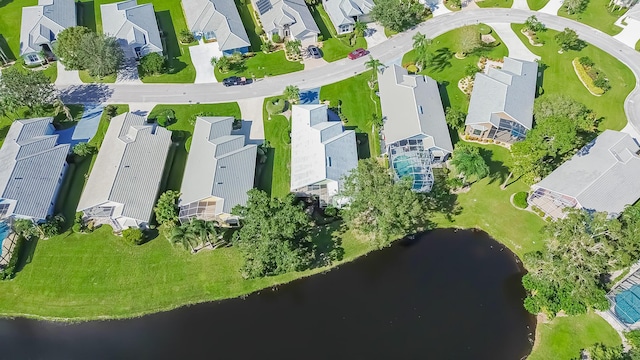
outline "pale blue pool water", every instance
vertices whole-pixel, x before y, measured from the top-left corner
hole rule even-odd
[[[2,253],[2,244],[5,238],[9,235],[10,229],[10,228],[7,223],[1,222],[0,223],[0,256]]]
[[[615,298],[616,305],[615,308],[615,312],[619,319],[628,324],[632,324],[640,320],[640,286],[634,284],[630,289],[620,293]]]

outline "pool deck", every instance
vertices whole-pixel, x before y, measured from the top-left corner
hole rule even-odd
[[[2,241],[2,251],[0,257],[0,267],[6,266],[9,262],[11,258],[13,251],[15,247],[16,240],[16,234],[12,232]]]

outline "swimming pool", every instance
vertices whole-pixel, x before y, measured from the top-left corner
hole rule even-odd
[[[7,223],[3,222],[0,222],[0,255],[2,255],[2,244],[5,238],[9,235],[10,231],[10,227]]]
[[[629,289],[622,292],[615,296],[615,312],[620,320],[627,324],[632,324],[640,320],[640,286],[634,285]]]
[[[393,167],[399,179],[402,179],[406,177],[411,177],[413,182],[412,186],[414,190],[420,190],[424,187],[428,177],[423,173],[421,166],[417,165],[418,160],[416,158],[405,155],[400,155],[393,159]]]

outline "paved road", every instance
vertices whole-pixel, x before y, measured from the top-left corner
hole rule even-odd
[[[313,88],[339,81],[365,71],[364,63],[366,58],[353,60],[344,59],[315,69],[260,80],[251,85],[226,88],[219,84],[163,84],[143,85],[115,84],[107,85],[95,84],[63,88],[63,99],[70,103],[100,102],[113,103],[149,102],[176,104],[229,102],[243,99],[279,95],[287,85],[296,85],[303,89]],[[380,44],[371,48],[371,55],[385,63],[395,60],[411,49],[412,43],[411,37],[418,31],[432,38],[462,26],[479,23],[523,23],[530,15],[536,15],[549,29],[560,30],[569,27],[577,31],[580,38],[613,55],[630,68],[636,77],[636,87],[625,101],[625,111],[631,124],[640,132],[640,57],[640,53],[602,32],[572,20],[539,12],[517,9],[499,9],[476,9],[446,14],[433,18],[406,32],[395,36]]]

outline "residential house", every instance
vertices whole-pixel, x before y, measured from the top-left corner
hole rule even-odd
[[[263,29],[270,39],[276,33],[283,39],[296,39],[301,41],[304,45],[317,42],[317,36],[320,32],[304,0],[252,0],[255,9],[258,13]]]
[[[20,37],[20,56],[24,59],[26,66],[32,66],[39,65],[45,62],[47,58],[53,58],[52,48],[57,36],[60,32],[69,27],[77,26],[76,11],[75,0],[38,0],[38,5],[25,7],[22,8],[22,17]]]
[[[334,196],[341,190],[343,178],[349,174],[357,165],[358,160],[356,139],[354,130],[344,130],[341,121],[330,121],[327,105],[294,105],[292,111],[291,150],[291,179],[290,190],[300,196],[315,196],[319,198],[321,206],[334,203]]]
[[[565,217],[564,209],[569,208],[576,208],[599,212],[607,212],[610,217],[616,217],[620,215],[626,206],[635,203],[640,197],[640,147],[630,135],[617,131],[607,130],[580,150],[569,160],[564,163],[541,181],[533,186],[528,201],[530,205],[538,207],[548,216],[555,219]]]
[[[369,14],[375,4],[374,4],[373,0],[323,0],[323,6],[330,18],[332,23],[335,28],[338,35],[352,32],[356,22],[369,22],[370,20]]]
[[[538,76],[538,63],[505,57],[503,67],[499,69],[490,67],[486,73],[480,73],[476,74],[470,101],[469,109],[465,124],[465,134],[480,139],[491,139],[509,144],[524,139],[527,131],[531,130],[533,122],[533,105],[536,93],[536,87]]]
[[[52,124],[53,117],[19,120],[14,121],[9,130],[0,151],[0,207],[0,219],[13,218],[31,219],[35,222],[43,222],[48,216],[53,215],[56,199],[67,168],[66,159],[70,149],[68,144],[58,144],[58,135],[54,134],[55,129]]]
[[[236,52],[244,53],[248,52],[251,45],[243,24],[234,1],[232,0],[182,0],[182,5],[189,30],[196,36],[201,36],[208,40],[215,39],[220,50],[225,55],[230,55]]]
[[[397,65],[390,65],[379,77],[379,88],[384,125],[382,130],[383,142],[383,150],[389,157],[389,162],[396,180],[406,177],[411,177],[413,182],[413,190],[420,192],[429,192],[434,182],[432,167],[439,166],[447,160],[453,150],[453,147],[446,121],[437,81],[427,76],[417,75],[408,75],[407,70]]]
[[[92,220],[97,224],[109,224],[118,232],[126,228],[135,227],[146,228],[151,220],[155,202],[158,195],[171,142],[171,132],[155,123],[147,123],[146,118],[132,113],[126,113],[112,118],[88,180],[82,193],[77,210],[83,212],[86,221]]]
[[[121,46],[127,59],[140,58],[150,53],[158,53],[162,55],[163,47],[159,29],[153,5],[150,3],[138,5],[136,0],[128,0],[126,1],[100,5],[102,19],[103,33],[116,38]]]
[[[232,209],[237,205],[245,205],[248,199],[247,192],[254,187],[254,181],[257,151],[257,145],[245,145],[245,135],[231,135],[234,117],[197,117],[194,131],[182,183],[181,190],[179,218],[182,223],[194,218],[209,221],[217,221],[222,224],[237,225],[237,217],[231,215]]]

